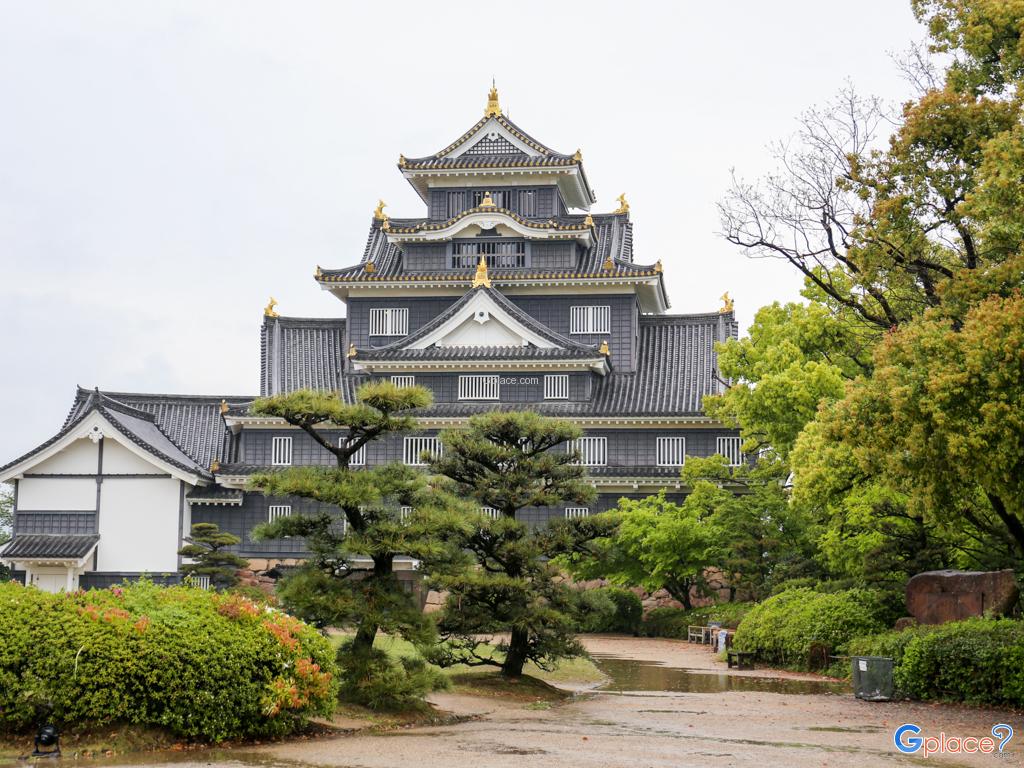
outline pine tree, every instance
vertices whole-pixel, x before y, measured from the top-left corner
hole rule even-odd
[[[193,563],[183,564],[182,570],[186,577],[208,576],[212,585],[219,588],[228,588],[238,584],[237,570],[248,567],[248,561],[228,549],[241,541],[238,537],[226,532],[222,532],[216,524],[208,523],[196,523],[191,526],[191,535],[185,539],[188,544],[178,551],[179,555],[192,559]]]

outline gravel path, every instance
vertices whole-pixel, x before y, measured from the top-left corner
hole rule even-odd
[[[479,720],[454,725],[277,744],[255,750],[211,754],[205,759],[176,766],[311,765],[356,768],[484,768],[563,766],[574,768],[665,768],[739,766],[802,768],[806,767],[916,765],[967,766],[1024,765],[1024,723],[1018,713],[924,704],[859,702],[850,694],[792,694],[733,690],[713,693],[602,690],[585,692],[571,702],[545,710],[494,700],[447,694],[437,697],[434,704],[451,712],[482,714]],[[706,648],[670,640],[593,636],[584,639],[591,652],[702,672],[764,679],[781,676],[793,680],[818,681],[822,678],[763,670],[730,674]],[[985,736],[996,722],[1012,723],[1017,733],[1002,760],[992,755],[909,757],[898,754],[892,744],[893,729],[906,722],[919,724],[926,735]]]

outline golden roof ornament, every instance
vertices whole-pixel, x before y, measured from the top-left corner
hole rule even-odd
[[[491,282],[489,278],[487,265],[485,257],[481,256],[477,266],[476,271],[472,285],[473,289],[481,287],[491,288]]]
[[[322,271],[321,267],[318,263],[316,266],[315,278],[319,280],[320,279],[321,279],[323,274]]]
[[[213,459],[210,466],[210,472],[215,473],[219,472],[220,468],[220,463],[218,459]]]
[[[479,205],[479,207],[496,207],[491,196],[490,192],[486,192],[484,196]]]
[[[385,221],[388,219],[388,215],[384,213],[384,209],[387,204],[380,198],[373,214],[375,220]]]
[[[489,91],[487,105],[484,114],[485,118],[500,116],[502,113],[499,101],[498,91],[492,79],[492,87]]]
[[[723,307],[718,311],[722,314],[728,313],[734,311],[734,301],[729,296],[728,290],[720,297],[723,302]]]
[[[594,227],[594,221],[592,215],[588,213],[583,223],[587,227]]]
[[[603,263],[603,269],[606,271],[613,271],[614,265],[612,258],[608,257]]]
[[[405,154],[400,154],[398,164],[400,168],[405,168],[407,165],[407,160],[404,155]]]
[[[279,316],[279,314],[275,309],[278,303],[276,299],[271,296],[268,304],[264,309],[264,313],[265,317],[275,318]]]
[[[364,269],[366,273],[371,274],[375,272],[375,265],[372,261],[366,263]]]
[[[352,343],[349,348],[347,355],[350,358],[355,357],[357,353],[356,346]]]
[[[219,408],[221,414],[225,414],[230,409],[226,401],[227,400],[222,399],[220,403]]]
[[[654,269],[655,273],[660,274],[663,272],[662,260],[659,258],[655,264]]]
[[[572,158],[574,162],[578,163],[582,162],[582,154],[580,149],[577,149]]]
[[[609,345],[607,340],[603,340],[599,348],[599,354],[606,356],[610,356],[610,350]]]
[[[626,200],[625,193],[621,193],[616,199],[619,201],[620,205],[613,213],[617,214],[621,214],[628,213],[630,208],[629,204]]]

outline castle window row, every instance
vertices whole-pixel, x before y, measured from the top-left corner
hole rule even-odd
[[[607,305],[579,305],[570,307],[569,335],[611,334],[611,307]],[[404,336],[409,334],[409,308],[370,308],[369,313],[369,336]],[[464,256],[458,255],[452,257],[454,267],[456,259],[464,259],[463,267],[475,266],[480,256],[475,250]],[[511,258],[516,255],[491,254],[486,257],[489,266],[509,266],[512,262],[507,264],[499,259]],[[500,242],[490,245],[502,245]]]
[[[403,336],[408,334],[409,312],[408,308],[376,308],[370,310],[370,323],[369,336]]]
[[[608,305],[599,306],[572,306],[570,317],[570,334],[605,334],[610,333],[611,323],[610,319],[611,309]]]

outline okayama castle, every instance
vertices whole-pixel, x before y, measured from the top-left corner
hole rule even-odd
[[[419,466],[423,451],[438,451],[437,430],[460,426],[471,415],[495,409],[527,409],[570,419],[586,432],[577,447],[600,496],[592,507],[527,509],[523,521],[536,526],[555,516],[581,516],[612,508],[620,497],[641,497],[663,490],[676,499],[686,495],[678,474],[686,456],[725,455],[733,465],[742,461],[738,434],[702,414],[702,397],[721,390],[714,345],[738,334],[729,297],[722,309],[698,314],[669,314],[661,259],[644,265],[634,258],[630,209],[623,195],[611,213],[590,213],[595,202],[580,152],[561,154],[533,138],[504,116],[493,88],[482,119],[450,144],[430,157],[399,158],[398,169],[423,200],[425,217],[392,219],[378,203],[362,257],[354,266],[315,270],[315,281],[347,307],[346,318],[279,317],[273,299],[265,311],[261,332],[260,396],[306,388],[327,389],[352,402],[358,385],[377,378],[432,389],[435,403],[418,414],[422,431],[369,443],[355,459],[365,466],[397,461]],[[0,468],[0,480],[15,484],[15,535],[0,554],[18,577],[47,590],[102,586],[144,573],[173,582],[181,571],[178,550],[194,522],[211,522],[242,538],[237,551],[267,567],[303,556],[302,540],[251,541],[253,526],[280,516],[314,511],[315,505],[299,499],[265,497],[245,490],[248,476],[257,471],[291,465],[332,463],[333,457],[284,421],[252,414],[253,395],[188,396],[79,389],[61,430],[29,453]],[[342,430],[329,439],[346,440]]]

